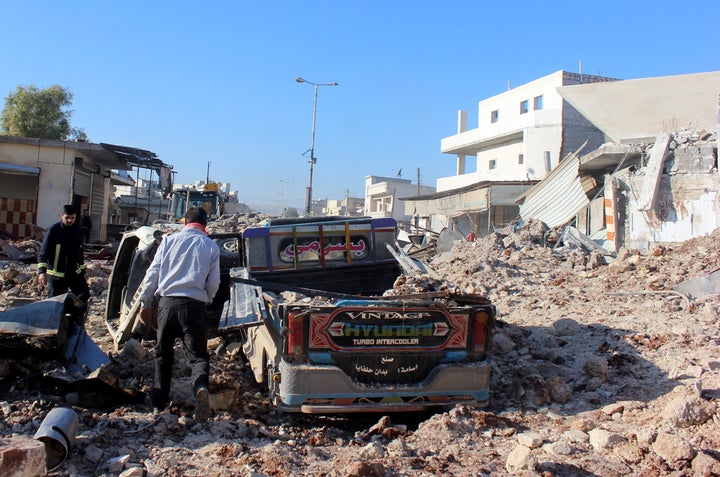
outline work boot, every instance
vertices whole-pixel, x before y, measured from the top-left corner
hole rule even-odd
[[[194,420],[198,422],[206,421],[210,417],[211,411],[209,399],[209,390],[205,387],[200,387],[196,393],[196,403],[194,415]]]

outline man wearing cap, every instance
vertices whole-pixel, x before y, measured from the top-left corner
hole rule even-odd
[[[69,204],[63,206],[60,216],[61,220],[50,227],[46,233],[38,257],[38,283],[43,287],[47,286],[49,298],[66,293],[69,290],[86,304],[89,298],[89,288],[85,278],[86,267],[84,263],[82,233],[76,222],[77,212],[73,205]]]

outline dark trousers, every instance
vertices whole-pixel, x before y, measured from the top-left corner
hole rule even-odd
[[[159,302],[157,316],[158,329],[155,356],[154,386],[152,396],[153,407],[164,408],[169,399],[172,371],[174,360],[174,346],[176,337],[181,339],[192,370],[193,394],[201,387],[209,387],[209,354],[207,350],[207,312],[204,303],[189,298],[179,297],[162,297]]]
[[[90,296],[89,287],[84,277],[72,274],[69,274],[69,276],[65,278],[58,278],[48,275],[48,298],[50,298],[66,293],[70,290],[75,295],[84,302],[87,303]]]

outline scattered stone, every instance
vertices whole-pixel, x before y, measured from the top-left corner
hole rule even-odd
[[[504,354],[508,353],[515,348],[515,343],[510,338],[505,335],[501,333],[496,333],[493,337],[493,349],[499,353]]]
[[[585,443],[589,442],[589,435],[581,430],[572,429],[567,431],[562,434],[570,441],[576,443]]]
[[[571,399],[572,395],[572,389],[559,377],[553,377],[548,383],[550,396],[553,402],[560,403],[565,403]]]
[[[145,471],[142,467],[138,466],[133,466],[128,468],[119,474],[119,477],[144,477],[145,475]]]
[[[593,448],[597,450],[606,450],[611,449],[617,445],[626,442],[627,440],[624,436],[602,429],[596,428],[588,432],[589,437],[589,441]]]
[[[384,474],[384,467],[381,463],[377,463],[355,462],[349,466],[345,474],[348,477],[382,477]]]
[[[705,423],[712,415],[715,411],[716,405],[707,401],[701,399],[697,396],[679,396],[674,399],[663,409],[662,414],[663,418],[670,424],[677,427],[684,428]]]
[[[46,463],[46,453],[45,444],[41,441],[29,437],[21,436],[20,437],[4,438],[0,439],[0,474],[4,477],[29,477],[44,476],[47,474]]]
[[[556,442],[548,443],[542,446],[543,450],[550,454],[554,455],[563,456],[567,456],[573,453],[573,448],[566,442],[561,440]]]
[[[377,459],[384,457],[385,452],[382,445],[379,441],[375,441],[368,444],[362,448],[358,454],[359,457],[366,460]]]
[[[708,452],[703,450],[700,450],[692,462],[691,467],[695,476],[716,476],[720,475],[720,460]]]
[[[508,472],[514,473],[518,473],[525,470],[535,470],[536,461],[532,455],[531,449],[523,445],[517,445],[512,449],[507,458],[505,467]]]
[[[685,466],[679,461],[690,461],[695,456],[695,452],[688,442],[687,442],[679,436],[665,432],[660,432],[652,446],[652,450],[673,468],[681,468]]]
[[[598,356],[592,356],[586,360],[582,367],[583,371],[588,375],[592,377],[601,379],[603,381],[607,379],[609,367],[606,359]]]
[[[544,440],[540,434],[533,432],[523,432],[516,436],[518,443],[522,445],[531,449],[537,448],[542,445]]]
[[[607,415],[611,416],[615,414],[620,413],[620,414],[624,411],[624,407],[623,404],[619,403],[616,403],[603,407],[602,411]]]

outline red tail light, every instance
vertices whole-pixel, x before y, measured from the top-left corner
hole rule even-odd
[[[288,326],[289,330],[288,341],[288,353],[297,356],[302,355],[304,351],[303,343],[304,327],[303,328],[304,318],[303,313],[298,316],[291,312],[288,316]]]
[[[479,312],[474,315],[473,324],[472,347],[472,353],[484,353],[486,350],[487,328],[488,317],[487,313],[483,311],[484,312]]]

